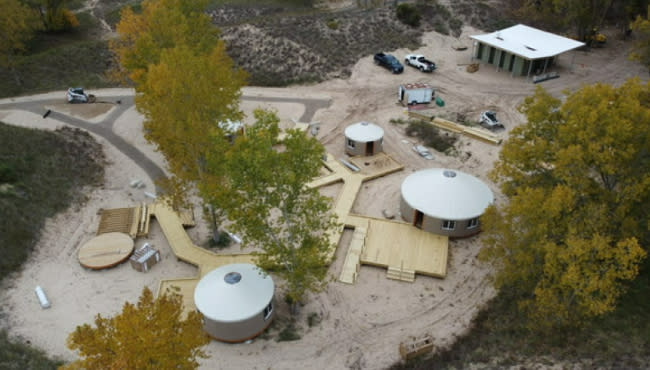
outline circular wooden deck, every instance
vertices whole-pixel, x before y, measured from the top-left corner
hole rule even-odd
[[[78,255],[79,261],[82,266],[91,269],[103,269],[112,267],[126,260],[132,254],[134,247],[134,240],[127,234],[116,232],[112,232],[98,235],[81,246]]]

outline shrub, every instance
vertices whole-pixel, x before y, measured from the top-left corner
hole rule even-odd
[[[326,24],[329,29],[336,30],[339,28],[339,24],[337,20],[333,19],[329,19]]]
[[[399,4],[396,9],[396,17],[403,23],[409,25],[413,27],[418,27],[420,23],[421,16],[420,16],[419,12],[415,6],[408,4]]]
[[[307,323],[310,328],[314,326],[319,324],[321,322],[321,318],[319,314],[315,312],[311,312],[308,316],[307,319]]]
[[[406,134],[412,137],[414,136],[420,138],[426,146],[430,147],[440,152],[445,153],[453,149],[453,147],[457,139],[456,136],[445,133],[444,135],[440,133],[440,130],[428,123],[423,121],[409,121],[409,125],[406,129]]]
[[[301,337],[298,333],[294,321],[292,321],[288,323],[288,324],[278,335],[277,341],[279,342],[284,341],[293,341],[301,339]]]

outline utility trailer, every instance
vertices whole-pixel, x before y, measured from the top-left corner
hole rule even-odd
[[[432,100],[435,94],[434,88],[430,85],[426,83],[407,83],[399,86],[398,93],[398,101],[404,105],[429,104]]]

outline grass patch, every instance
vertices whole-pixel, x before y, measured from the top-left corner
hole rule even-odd
[[[406,135],[413,137],[417,137],[423,141],[424,145],[432,148],[439,152],[445,153],[449,153],[454,150],[454,145],[457,139],[457,136],[447,133],[441,133],[441,131],[427,122],[419,120],[409,120],[408,125],[405,131]]]
[[[117,84],[106,79],[105,72],[112,66],[112,56],[105,41],[78,41],[46,49],[45,51],[20,57],[15,70],[15,75],[6,69],[0,69],[0,97],[14,96],[31,92],[39,92],[57,90],[61,90],[61,98],[64,99],[64,91],[71,86],[80,86],[88,88],[96,88],[113,86]]]
[[[0,275],[3,279],[18,270],[30,255],[38,239],[45,220],[73,204],[82,202],[86,199],[79,190],[83,187],[102,184],[104,158],[102,148],[87,132],[70,128],[63,128],[53,132],[22,128],[0,123],[0,256]],[[28,343],[20,343],[10,340],[5,332],[0,332],[0,369],[53,369],[62,363],[58,360],[49,358],[41,351],[30,347]]]
[[[0,160],[4,184],[7,190],[0,193],[0,249],[2,257],[0,261],[0,276],[5,276],[17,270],[27,258],[39,237],[41,228],[46,219],[65,209],[71,204],[85,200],[75,190],[88,185],[97,185],[103,182],[103,153],[99,144],[86,132],[75,129],[65,128],[52,132],[21,128],[0,123]]]
[[[650,263],[646,262],[643,272],[634,282],[627,293],[621,300],[618,308],[613,312],[595,320],[586,327],[570,330],[565,330],[545,335],[539,335],[526,329],[524,320],[510,297],[503,293],[494,298],[479,314],[474,320],[472,329],[464,336],[460,338],[448,349],[437,353],[432,357],[414,362],[396,364],[390,368],[394,370],[417,369],[457,369],[466,368],[471,364],[484,364],[490,368],[502,368],[524,363],[532,359],[538,362],[549,361],[553,364],[565,362],[565,368],[621,368],[638,369],[650,367],[650,289]]]
[[[0,333],[0,369],[15,370],[29,369],[34,370],[56,369],[64,363],[61,359],[51,359],[41,350],[33,348],[29,344],[11,340],[4,329]]]
[[[292,318],[287,324],[278,334],[276,341],[280,342],[285,341],[293,341],[301,339],[301,337],[299,333],[294,320]]]
[[[208,241],[208,245],[210,248],[214,248],[221,249],[228,247],[231,243],[232,239],[231,238],[227,233],[223,232],[219,232],[216,241],[215,239],[211,237]]]

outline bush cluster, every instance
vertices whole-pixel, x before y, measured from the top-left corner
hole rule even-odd
[[[421,16],[418,10],[415,6],[408,4],[399,4],[396,9],[396,17],[403,23],[413,27],[418,27],[420,24]]]
[[[428,123],[423,121],[409,121],[405,133],[411,137],[418,137],[423,141],[424,145],[432,148],[439,152],[446,153],[452,149],[457,139],[455,135],[446,134],[441,134],[440,130]]]

